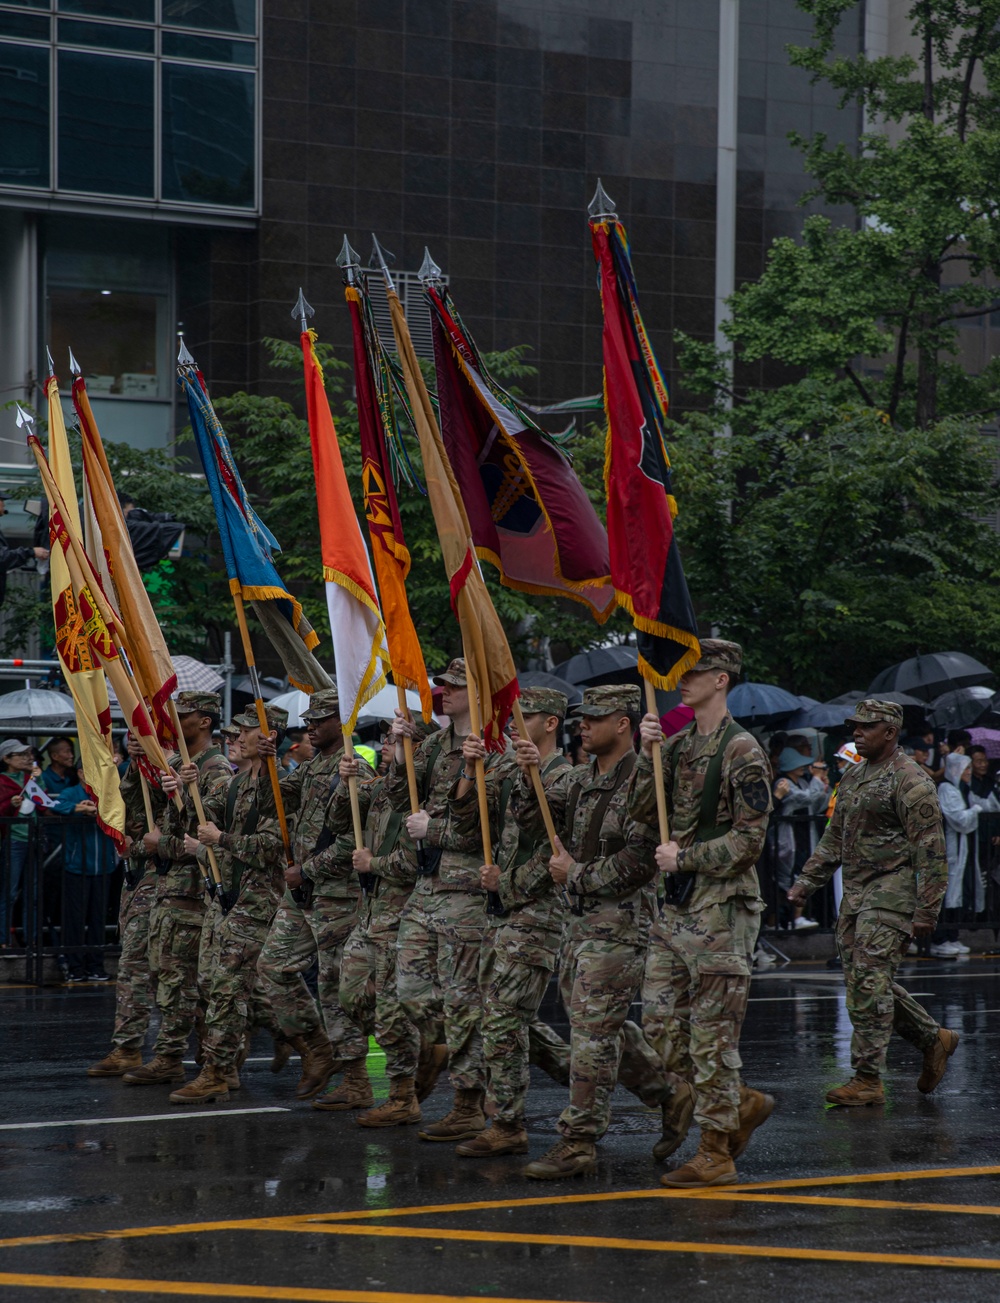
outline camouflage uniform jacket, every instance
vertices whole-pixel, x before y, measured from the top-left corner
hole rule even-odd
[[[326,898],[357,898],[358,886],[351,856],[355,847],[349,808],[346,829],[330,827],[334,839],[320,851],[316,850],[327,824],[327,816],[344,749],[339,748],[328,757],[318,752],[281,779],[280,788],[286,816],[295,816],[292,837],[293,859],[314,886],[315,895]],[[258,798],[261,817],[277,818],[269,779],[260,783]],[[360,780],[371,779],[374,771],[359,756]]]
[[[359,801],[364,827],[364,843],[373,854],[368,872],[373,876],[372,884],[363,897],[358,932],[371,938],[394,937],[399,927],[401,913],[409,898],[417,877],[416,849],[405,828],[406,813],[394,809],[387,792],[384,778],[359,784]],[[330,803],[330,823],[332,828],[344,829],[354,837],[348,785],[340,783]]]
[[[622,782],[609,804],[601,822],[598,857],[585,862],[577,860],[569,869],[566,890],[571,902],[584,913],[571,916],[570,935],[574,941],[593,940],[636,946],[645,946],[652,914],[653,893],[648,888],[657,871],[654,855],[657,841],[652,828],[629,817],[626,807],[628,782]],[[630,762],[627,752],[611,770],[602,776],[595,760],[573,767],[562,767],[548,777],[545,790],[556,830],[566,850],[575,857],[581,853],[590,825],[591,817],[602,796],[621,777],[621,767]],[[541,813],[528,778],[522,774],[520,781],[524,825],[540,842],[545,836]],[[578,789],[571,827],[568,820],[573,790]]]
[[[450,802],[464,766],[462,751],[464,737],[456,737],[453,724],[425,739],[414,749],[414,766],[421,805],[431,818],[423,845],[442,850],[439,870],[432,876],[420,877],[413,894],[414,898],[446,892],[462,892],[482,895],[479,874],[483,851],[477,804],[474,819],[467,820],[462,831],[454,825]],[[386,790],[395,809],[410,813],[408,785],[405,766],[394,762],[385,780]],[[491,753],[486,762],[488,776],[507,755]],[[475,803],[475,791],[470,794]]]
[[[946,890],[948,873],[941,811],[934,783],[911,757],[898,748],[889,759],[876,766],[862,760],[842,777],[831,821],[797,880],[812,893],[830,879],[840,863],[843,867],[843,900],[840,912],[846,915],[880,909],[912,918],[915,924],[934,924]]]
[[[223,830],[216,852],[224,889],[239,891],[230,914],[245,916],[251,923],[267,925],[276,911],[283,893],[285,863],[280,831],[276,818],[260,818],[259,792],[261,787],[271,782],[265,770],[257,776],[248,771],[234,777],[226,790],[219,789],[203,801],[206,819]],[[244,831],[255,804],[257,808],[256,827],[251,831]],[[236,787],[231,818],[227,818],[231,791]]]
[[[662,752],[670,835],[685,851],[683,872],[696,872],[696,883],[684,909],[693,910],[739,898],[759,900],[760,892],[755,866],[763,850],[771,808],[770,773],[766,755],[756,739],[744,731],[729,740],[722,761],[718,804],[714,820],[717,830],[729,826],[724,834],[699,843],[695,839],[701,813],[701,796],[709,762],[717,753],[725,730],[734,722],[729,712],[709,737],[699,737],[695,722],[664,742]],[[630,815],[656,829],[658,825],[652,760],[643,753],[638,759],[627,802]]]
[[[170,862],[168,871],[158,879],[156,899],[183,897],[199,901],[204,893],[203,871],[198,858],[185,852],[183,844],[185,833],[195,837],[198,823],[193,805],[186,799],[181,813],[172,802],[165,802],[163,819],[160,825],[162,832],[158,852],[161,858]],[[221,748],[212,745],[190,758],[199,770],[198,784],[204,801],[219,789],[226,791],[233,774],[232,767]],[[177,767],[181,763],[180,757],[175,755],[170,758],[171,767]],[[131,766],[126,779],[132,774]]]
[[[142,839],[148,830],[140,776],[135,761],[131,761],[119,784],[125,807],[125,833],[133,839],[133,847],[128,859],[128,865],[136,887],[148,872],[153,873],[155,859],[146,853]],[[150,802],[155,824],[162,825],[166,799],[161,790],[153,784],[149,784]]]

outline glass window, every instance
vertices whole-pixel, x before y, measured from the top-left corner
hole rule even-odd
[[[0,36],[20,37],[48,42],[50,38],[50,19],[45,15],[0,11]]]
[[[155,0],[58,0],[58,9],[63,12],[80,13],[137,22],[151,23],[155,21]]]
[[[5,5],[21,6],[29,8],[48,10],[51,8],[49,0],[2,0]]]
[[[152,54],[154,50],[155,29],[136,28],[117,24],[96,23],[71,19],[60,19],[58,25],[58,37],[61,44],[96,46],[110,49],[125,50]]]
[[[177,58],[209,61],[218,63],[239,64],[253,66],[257,49],[254,43],[245,41],[233,41],[164,30],[161,37],[163,56]]]
[[[162,95],[163,133],[162,156],[163,161],[162,194],[164,199],[244,207],[254,206],[255,119],[253,74],[164,63]]]
[[[159,397],[161,384],[160,368],[157,363],[158,319],[165,309],[165,301],[154,295],[120,291],[50,288],[48,341],[54,357],[61,360],[67,357],[67,348],[72,348],[84,371],[89,392],[93,395],[113,393],[134,397]]]
[[[243,35],[254,35],[256,30],[256,0],[163,0],[162,21],[164,25],[231,32]]]
[[[74,52],[59,51],[59,187],[63,189],[128,196],[152,196],[154,179],[154,62]]]
[[[49,151],[49,48],[0,43],[0,121],[5,125],[0,134],[0,184],[45,187],[50,186]]]

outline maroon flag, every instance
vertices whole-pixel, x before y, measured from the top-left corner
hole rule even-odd
[[[607,534],[567,457],[528,415],[489,375],[445,288],[428,286],[442,437],[467,512],[477,555],[498,567],[503,585],[532,594],[570,598],[585,604],[599,623],[605,622],[617,607],[610,576]]]

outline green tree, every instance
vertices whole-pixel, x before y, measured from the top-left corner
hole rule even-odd
[[[858,12],[854,0],[800,0],[815,21],[812,44],[790,50],[791,62],[834,86],[874,124],[856,151],[792,134],[814,183],[802,200],[821,199],[828,213],[807,217],[801,238],[775,240],[760,281],[741,287],[730,302],[735,384],[713,346],[682,336],[680,357],[687,387],[710,398],[709,410],[689,413],[675,428],[673,449],[681,514],[678,525],[693,593],[706,619],[748,644],[750,672],[815,695],[865,686],[879,667],[919,651],[958,646],[1000,665],[1000,622],[992,599],[1000,567],[1000,539],[982,520],[998,508],[994,441],[982,433],[1000,406],[1000,365],[994,360],[974,375],[962,361],[960,323],[983,323],[998,306],[1000,215],[995,191],[1000,159],[1000,4],[917,3],[908,11],[918,57],[868,59],[836,53],[837,28]],[[749,387],[747,364],[761,364],[784,381],[771,389]]]

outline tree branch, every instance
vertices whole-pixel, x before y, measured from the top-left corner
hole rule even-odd
[[[996,311],[1000,311],[1000,301],[992,304],[964,312],[956,312],[932,319],[932,324],[936,326],[956,320],[981,316]]]
[[[852,383],[866,404],[873,409],[876,405],[872,396],[853,369],[849,364],[845,364],[844,369],[846,376]]]
[[[909,323],[914,304],[916,293],[915,288],[911,293],[905,314],[898,335],[896,353],[896,362],[894,372],[888,412],[891,422],[895,424],[896,414],[901,397]]]
[[[973,75],[977,60],[976,51],[982,38],[983,30],[983,22],[982,17],[975,30],[971,43],[971,52],[967,63],[957,118],[956,127],[958,137],[961,142],[965,143],[968,119],[968,112],[971,95]]]

